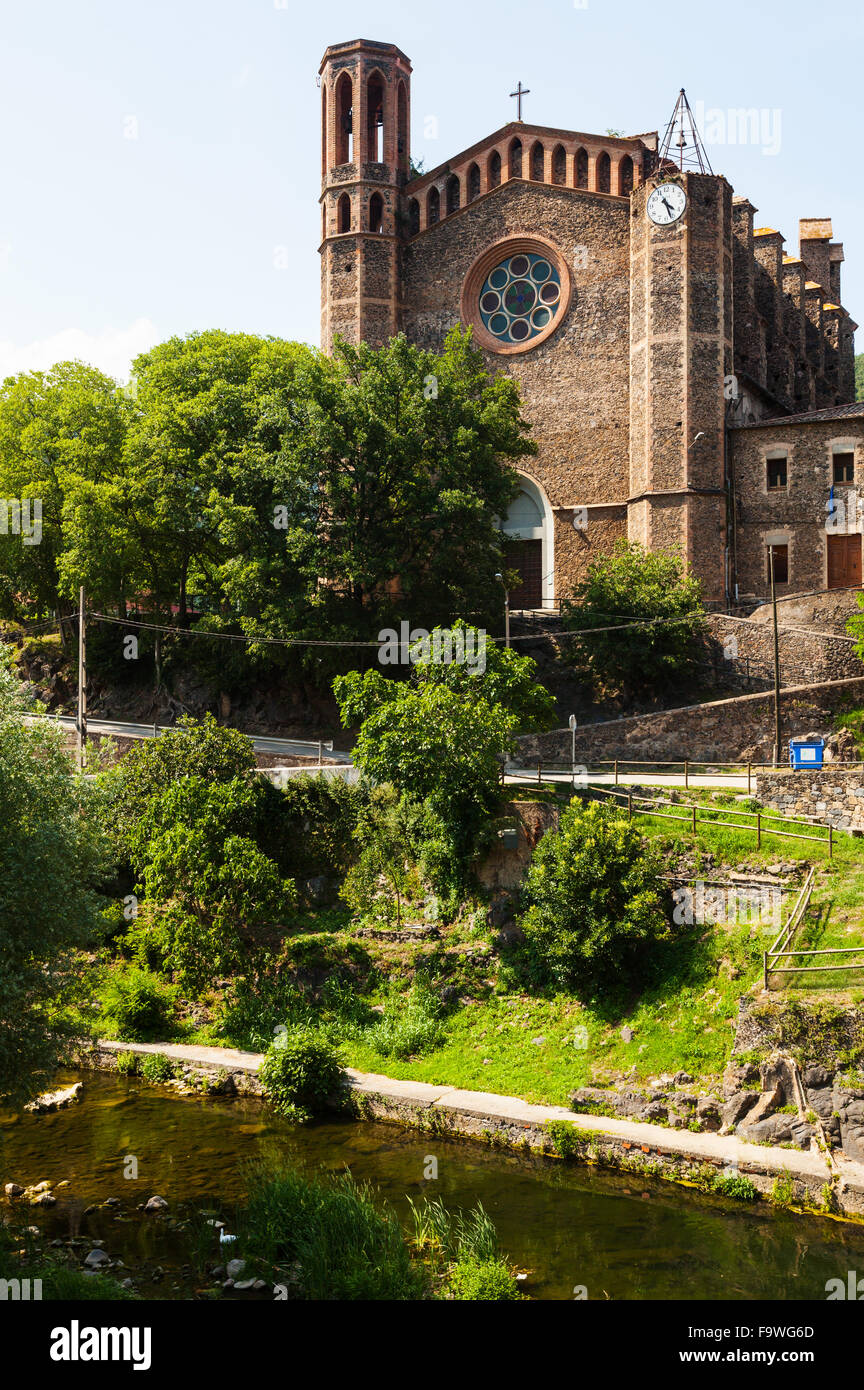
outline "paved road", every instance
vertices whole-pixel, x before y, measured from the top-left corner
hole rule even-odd
[[[692,774],[688,775],[687,786],[693,789],[706,788],[747,792],[747,776],[735,774]],[[650,785],[685,788],[684,774],[628,773],[620,772],[618,778],[618,786],[636,785],[645,786]],[[537,784],[537,771],[529,768],[519,773],[507,772],[505,778],[507,784],[528,786]],[[577,781],[577,785],[585,785],[604,786],[615,786],[615,776],[613,772],[603,773],[589,773],[584,781]],[[542,770],[542,783],[558,782],[569,785],[573,783],[571,773],[562,771],[548,772]],[[755,776],[751,784],[755,789]]]
[[[263,736],[249,736],[255,752],[295,756],[318,757],[319,745],[317,741],[294,740],[261,735]],[[87,719],[88,730],[94,733],[133,738],[153,738],[155,732],[170,726],[92,719]],[[350,754],[334,750],[330,744],[323,743],[323,750],[327,758],[337,762],[350,764],[352,760]],[[76,719],[71,716],[49,716],[56,719],[66,728],[72,730],[76,729]]]

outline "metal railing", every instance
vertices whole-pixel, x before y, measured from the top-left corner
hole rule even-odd
[[[834,826],[818,827],[827,830],[827,835],[809,835],[785,828],[789,826],[804,826],[811,829],[816,828],[812,822],[768,814],[762,811],[754,813],[712,806],[708,807],[692,802],[666,802],[659,799],[634,796],[632,791],[616,791],[600,787],[592,787],[592,794],[610,798],[624,810],[623,799],[626,798],[628,820],[632,820],[634,814],[687,823],[690,830],[695,834],[700,823],[718,829],[745,830],[756,834],[757,849],[761,849],[762,836],[769,836],[815,842],[827,847],[829,857],[833,857]],[[683,815],[670,811],[656,810],[658,806],[675,805],[688,814]],[[720,819],[725,816],[745,817],[746,821]]]
[[[790,945],[808,907],[812,893],[815,869],[811,868],[789,920],[772,944],[763,954],[763,980],[765,989],[770,990],[770,975],[790,976],[815,973],[835,973],[864,967],[864,944],[857,947],[812,949],[790,949]],[[779,966],[775,963],[783,958],[793,961],[830,956],[854,956],[859,956],[859,960],[833,965],[829,964],[823,965]]]
[[[642,758],[630,760],[618,759],[592,759],[587,762],[577,761],[577,768],[588,773],[612,770],[615,785],[619,785],[620,777],[637,774],[642,770],[667,769],[678,770],[683,777],[685,788],[689,788],[691,778],[711,776],[746,776],[748,794],[752,789],[752,778],[760,772],[785,773],[792,775],[814,773],[828,773],[864,766],[864,760],[833,760],[820,767],[794,769],[789,763],[774,764],[769,762],[706,760],[654,760]],[[542,782],[542,774],[572,774],[573,766],[571,762],[538,759],[535,763],[519,766],[507,763],[506,776]]]

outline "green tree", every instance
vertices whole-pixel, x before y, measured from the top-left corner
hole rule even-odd
[[[572,630],[591,630],[574,643],[576,656],[581,655],[599,687],[619,689],[627,695],[658,692],[668,688],[670,681],[692,678],[698,653],[697,638],[705,628],[700,581],[684,573],[681,558],[671,551],[646,551],[640,544],[620,540],[610,555],[595,560],[563,609],[565,625]]]
[[[98,887],[111,873],[110,843],[101,827],[100,797],[94,785],[75,776],[59,732],[43,717],[24,724],[20,696],[5,652],[0,647],[0,1101],[16,1101],[39,1090],[57,1068],[64,1044],[74,1031],[68,1008],[81,1000],[84,978],[81,951],[99,940],[102,933]]]
[[[147,905],[132,935],[145,958],[154,945],[168,971],[175,972],[183,986],[196,991],[209,986],[221,976],[242,970],[264,935],[282,927],[294,904],[294,884],[282,877],[277,864],[259,849],[256,835],[266,794],[264,784],[243,778],[213,783],[200,776],[189,776],[150,799],[131,836],[131,860],[147,894]]]
[[[498,522],[518,488],[511,464],[537,451],[521,413],[517,384],[507,376],[491,377],[469,334],[453,329],[441,353],[424,352],[400,336],[379,350],[337,342],[332,358],[317,355],[297,376],[296,394],[287,401],[279,421],[284,441],[280,469],[287,512],[286,547],[305,573],[327,624],[350,634],[372,632],[397,611],[412,614],[427,627],[465,611],[491,619],[499,608],[500,590],[493,577],[503,561]]]
[[[860,354],[855,357],[855,390],[856,400],[860,401],[864,400],[864,354]]]
[[[417,683],[428,683],[446,686],[467,700],[483,698],[491,705],[497,705],[512,715],[519,731],[541,731],[553,728],[556,721],[556,706],[554,698],[536,679],[537,666],[534,660],[481,634],[479,630],[459,620],[450,627],[434,629],[427,643],[417,644],[410,650],[414,660],[412,678]],[[473,653],[473,660],[435,659],[436,652],[447,657],[461,649]]]
[[[40,543],[26,546],[18,535],[0,535],[0,604],[6,616],[64,611],[63,592],[68,597],[74,590],[63,565],[73,519],[67,508],[68,498],[104,486],[120,470],[128,421],[128,403],[113,381],[97,370],[79,362],[63,362],[46,372],[28,372],[6,379],[0,387],[0,499],[39,499],[42,510]],[[100,592],[109,592],[113,600],[124,560],[116,545],[116,538],[103,531],[93,539],[99,558]],[[87,526],[86,514],[80,515],[76,524]]]
[[[466,699],[447,685],[423,680],[418,687],[386,680],[377,670],[361,674],[355,671],[334,681],[334,689],[344,726],[361,725],[353,756],[355,763],[374,784],[387,783],[427,805],[448,832],[456,859],[463,863],[474,852],[483,826],[499,799],[500,759],[511,748],[517,717],[483,698]]]
[[[210,784],[227,783],[253,772],[256,762],[251,740],[239,731],[221,727],[209,713],[202,721],[185,714],[173,728],[162,731],[157,739],[138,741],[117,765],[102,775],[107,804],[110,808],[113,827],[121,842],[128,849],[133,840],[140,841],[140,825],[147,813],[152,800],[161,796],[171,787],[193,777],[205,779]]]
[[[535,953],[548,979],[557,986],[579,993],[591,992],[597,985],[630,981],[646,947],[666,937],[669,930],[660,862],[634,826],[611,809],[595,803],[583,807],[575,799],[562,815],[557,830],[550,830],[540,841],[529,867],[525,884],[526,911],[521,921],[529,949]]]

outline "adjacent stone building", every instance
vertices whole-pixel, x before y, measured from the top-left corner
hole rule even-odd
[[[554,609],[595,557],[624,535],[651,547],[678,546],[712,602],[723,605],[768,593],[768,547],[774,547],[775,577],[780,592],[861,584],[861,524],[856,485],[864,480],[864,404],[854,404],[854,324],[841,303],[842,250],[826,217],[801,221],[798,257],[785,255],[780,232],[754,226],[755,207],[718,175],[680,170],[659,156],[657,132],[619,138],[511,122],[431,171],[416,173],[410,153],[410,60],[392,44],[359,40],[328,47],[322,62],[322,347],[329,352],[336,336],[379,346],[399,331],[423,347],[438,348],[453,323],[470,324],[491,368],[517,377],[540,452],[524,469],[522,490],[502,522],[522,584],[512,596],[514,607]]]

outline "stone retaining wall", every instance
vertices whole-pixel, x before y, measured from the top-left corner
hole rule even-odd
[[[756,774],[753,794],[766,806],[787,816],[816,818],[839,829],[864,831],[864,767],[843,768],[840,764],[820,771],[800,771],[784,770]]]
[[[577,731],[576,758],[587,763],[598,760],[655,760],[707,762],[729,760],[770,761],[773,742],[773,693],[758,693],[695,705],[684,705],[659,712],[584,725]],[[829,734],[837,711],[864,702],[864,677],[853,677],[829,683],[789,687],[781,691],[782,737],[786,748],[790,737],[802,736],[816,729]],[[567,729],[520,737],[516,761],[531,765],[540,757],[546,761],[570,764],[571,736]]]
[[[348,1093],[333,1101],[360,1117],[394,1122],[428,1133],[476,1140],[495,1146],[574,1160],[684,1183],[704,1184],[706,1172],[730,1172],[747,1177],[762,1195],[770,1195],[777,1178],[790,1182],[792,1201],[798,1205],[823,1209],[825,1184],[831,1185],[832,1173],[824,1154],[747,1143],[735,1136],[672,1130],[659,1125],[569,1111],[561,1107],[534,1105],[516,1098],[386,1077],[347,1069]],[[257,1073],[262,1056],[225,1049],[186,1045],[100,1042],[78,1059],[78,1064],[114,1070],[119,1052],[164,1053],[189,1077],[199,1076],[217,1083],[222,1091],[259,1092]],[[842,1180],[834,1189],[835,1209],[844,1216],[864,1216],[864,1167],[847,1163]]]

